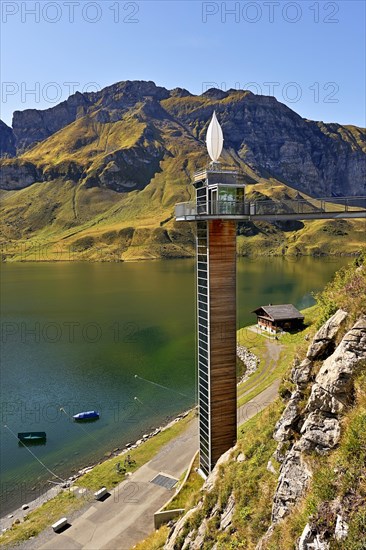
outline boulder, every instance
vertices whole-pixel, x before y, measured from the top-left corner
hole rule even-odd
[[[284,517],[303,494],[311,477],[311,473],[302,456],[300,449],[295,446],[286,454],[285,459],[281,467],[280,474],[273,503],[272,512],[272,522],[276,523]]]
[[[300,419],[300,414],[299,403],[303,397],[303,394],[297,390],[293,392],[287,406],[278,422],[277,422],[273,436],[274,439],[279,442],[284,441],[291,439],[293,433],[296,429],[298,423]]]
[[[296,364],[293,368],[291,372],[291,378],[294,383],[297,384],[298,388],[302,389],[307,385],[310,380],[313,362],[306,358],[299,364]]]
[[[333,354],[325,360],[317,376],[310,395],[306,408],[306,412],[321,411],[333,414],[339,414],[353,402],[353,380],[359,368],[366,359],[366,316],[363,316],[346,334]]]
[[[307,351],[307,358],[311,360],[319,359],[325,355],[327,351],[331,348],[342,325],[348,315],[348,314],[340,308],[318,331],[315,335]]]
[[[305,421],[301,430],[302,436],[297,445],[301,451],[310,451],[314,450],[320,454],[324,454],[336,446],[340,438],[341,431],[338,419],[333,417],[327,417],[324,413],[318,412],[311,412]]]

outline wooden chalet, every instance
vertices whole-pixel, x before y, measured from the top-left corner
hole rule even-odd
[[[304,319],[304,316],[291,304],[283,304],[281,305],[274,305],[262,306],[253,311],[257,316],[257,323],[258,327],[272,334],[283,331],[289,331],[298,329],[302,327]]]

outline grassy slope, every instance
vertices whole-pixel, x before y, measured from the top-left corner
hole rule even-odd
[[[8,255],[8,259],[42,260],[96,260],[113,261],[167,257],[179,257],[192,256],[194,252],[194,241],[191,224],[173,222],[174,203],[190,199],[189,176],[182,170],[183,162],[182,157],[166,156],[161,163],[162,171],[157,173],[145,190],[122,193],[103,188],[87,188],[83,185],[72,182],[65,183],[57,181],[36,184],[17,192],[3,192],[0,210],[4,219],[2,226],[4,253]],[[300,224],[300,229],[284,230],[267,223],[257,223],[255,235],[239,236],[237,241],[238,255],[254,255],[347,254],[356,253],[365,241],[365,220],[318,220]],[[264,183],[249,187],[250,192],[257,191],[277,199],[280,193],[291,196],[291,190],[282,184],[276,184],[272,182],[263,193]],[[197,161],[193,157],[187,169],[191,174]],[[132,234],[131,239],[124,239],[127,228]]]

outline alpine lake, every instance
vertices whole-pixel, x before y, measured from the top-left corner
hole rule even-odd
[[[1,306],[2,321],[1,382],[1,464],[2,472],[1,495],[1,516],[38,496],[60,478],[65,479],[82,468],[95,463],[115,448],[120,449],[196,404],[195,359],[195,269],[193,260],[170,260],[129,263],[12,263],[2,265]],[[314,304],[312,293],[319,291],[331,278],[335,271],[353,260],[343,257],[302,258],[239,258],[237,269],[238,329],[255,322],[252,310],[264,304],[293,303],[299,310]],[[44,431],[48,434],[45,444],[27,448],[18,442],[17,433],[29,431]],[[94,409],[100,411],[100,419],[94,422],[77,423],[72,420],[73,414]]]

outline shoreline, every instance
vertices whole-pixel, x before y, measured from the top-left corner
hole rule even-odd
[[[28,260],[22,259],[4,258],[0,259],[0,264],[29,264],[33,263],[40,264],[48,264],[62,263],[66,264],[83,263],[98,263],[102,264],[104,263],[111,264],[115,263],[119,264],[126,263],[140,263],[140,262],[185,260],[195,260],[195,255],[173,256],[161,256],[145,258],[141,257],[141,258],[101,260],[87,259],[78,258],[73,260],[69,259],[48,259],[42,260],[32,259]],[[236,254],[237,259],[280,258],[289,259],[293,260],[295,258],[311,258],[315,259],[330,258],[352,258],[360,256],[362,245],[359,250],[351,251],[350,252],[344,251],[329,253],[302,253],[300,252],[296,254],[270,253],[266,254],[252,254],[248,253],[244,254]]]
[[[173,425],[186,417],[198,407],[195,406],[190,409],[186,410],[174,417],[166,420],[168,421],[148,433],[143,435],[134,442],[125,444],[122,450],[119,448],[105,453],[104,457],[92,465],[79,469],[76,474],[72,474],[67,478],[66,483],[58,483],[46,490],[35,499],[29,502],[25,502],[19,507],[0,516],[0,527],[1,531],[0,536],[14,525],[21,523],[28,514],[36,510],[42,505],[50,500],[66,489],[72,490],[74,483],[84,475],[90,472],[96,467],[114,458],[127,454],[130,450],[138,448],[142,444],[168,429]]]

